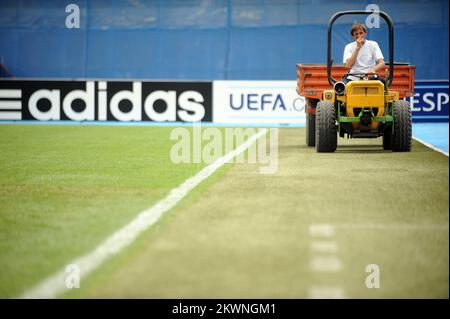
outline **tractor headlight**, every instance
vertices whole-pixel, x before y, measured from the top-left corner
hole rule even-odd
[[[344,95],[345,93],[345,89],[346,87],[344,82],[339,82],[341,81],[334,83],[334,90],[337,95]]]

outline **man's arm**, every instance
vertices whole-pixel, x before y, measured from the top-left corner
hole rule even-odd
[[[356,46],[355,50],[351,56],[351,57],[346,60],[345,63],[346,67],[350,69],[351,68],[352,68],[356,61],[357,55],[358,57],[359,52],[362,47],[364,43],[364,39],[363,38],[360,38],[356,39]]]
[[[360,48],[356,47],[355,51],[353,53],[350,58],[346,60],[345,65],[348,69],[351,69],[355,63],[360,50]]]
[[[378,43],[374,42],[373,43],[373,47],[375,58],[377,62],[377,63],[374,67],[369,70],[369,73],[377,73],[377,72],[382,70],[385,68],[385,64],[383,55],[379,47]]]
[[[368,73],[377,73],[379,71],[383,70],[385,68],[385,64],[384,59],[378,59],[377,62],[376,66],[374,66],[374,67],[370,69]]]

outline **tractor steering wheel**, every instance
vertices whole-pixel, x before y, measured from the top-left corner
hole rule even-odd
[[[378,73],[371,72],[369,73],[347,73],[343,75],[343,79],[347,78],[348,75],[357,77],[361,80],[368,80],[370,75],[371,76],[373,77],[370,79],[374,79],[374,80],[378,79],[379,76]]]

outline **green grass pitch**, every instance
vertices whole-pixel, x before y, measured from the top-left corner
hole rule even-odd
[[[227,164],[202,183],[123,252],[109,260],[93,273],[82,280],[80,289],[74,289],[59,297],[74,298],[96,297],[203,298],[307,298],[310,287],[340,287],[349,298],[448,298],[449,241],[448,196],[448,158],[414,141],[411,153],[383,152],[380,139],[338,140],[337,153],[317,154],[313,148],[305,147],[304,128],[279,129],[279,164],[277,174],[261,175],[258,164]],[[73,259],[90,251],[104,239],[198,171],[207,164],[174,164],[169,160],[171,127],[142,127],[31,125],[0,125],[0,298],[16,297],[64,266]],[[310,232],[311,226],[324,224],[332,226],[335,231],[332,240],[336,248],[334,254],[342,265],[337,271],[315,272],[310,263],[320,254],[312,250],[315,241]],[[365,285],[367,264],[379,264],[381,276],[380,288],[368,289]]]

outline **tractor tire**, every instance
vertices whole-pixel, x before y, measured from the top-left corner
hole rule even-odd
[[[316,118],[315,114],[307,113],[306,114],[306,145],[308,146],[313,147],[315,146],[316,122],[315,124]]]
[[[392,137],[393,139],[392,131],[392,127],[389,127],[383,134],[382,139],[383,137],[383,149],[386,150],[392,150]]]
[[[392,141],[392,150],[395,152],[408,152],[411,150],[412,140],[412,115],[410,106],[408,101],[400,100],[393,103],[394,123],[394,127]]]
[[[316,133],[315,137],[316,143],[316,152],[334,152],[337,147],[337,139],[336,118],[336,114],[335,109],[333,103],[325,101],[321,101],[317,104],[316,113]]]

